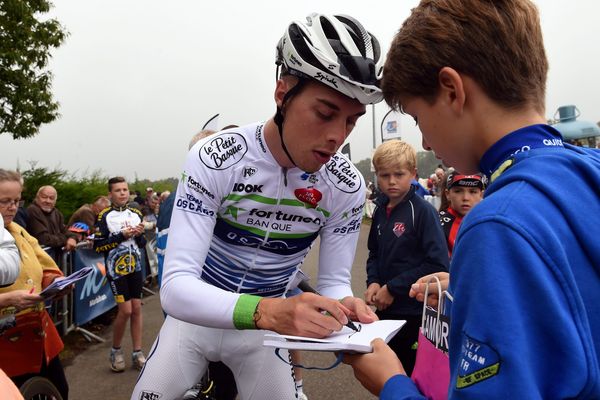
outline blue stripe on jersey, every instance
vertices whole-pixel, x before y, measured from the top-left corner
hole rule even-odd
[[[256,294],[265,297],[279,297],[283,295],[289,280],[296,270],[303,257],[293,257],[287,260],[279,258],[280,263],[276,267],[272,267],[266,270],[259,270],[248,268],[249,262],[243,259],[248,254],[232,254],[231,247],[214,237],[212,247],[209,251],[200,277],[207,283],[228,291],[241,293]],[[262,265],[257,268],[265,267]]]
[[[255,248],[260,247],[261,250],[281,255],[292,255],[304,251],[309,248],[318,235],[318,231],[304,238],[284,238],[270,239],[263,243],[264,237],[255,234],[245,230],[237,228],[225,222],[220,218],[217,218],[214,230],[214,236],[231,245],[238,246],[243,246]]]

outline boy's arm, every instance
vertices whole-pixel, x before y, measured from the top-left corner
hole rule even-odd
[[[450,292],[454,295],[450,333],[450,375],[449,399],[492,399],[527,398],[533,393],[550,394],[556,398],[585,397],[584,392],[593,373],[590,366],[596,364],[595,360],[590,363],[590,355],[594,354],[593,345],[585,339],[587,323],[582,323],[577,304],[580,300],[575,294],[573,277],[562,275],[569,260],[561,260],[559,252],[552,253],[552,249],[559,246],[554,243],[542,242],[513,222],[508,224],[503,221],[479,221],[462,230],[455,248]]]
[[[416,399],[423,400],[426,398],[421,395],[413,382],[406,375],[404,368],[394,352],[382,339],[376,339],[371,342],[373,349],[372,353],[360,354],[346,354],[343,359],[344,363],[351,365],[355,376],[366,389],[381,399],[394,400],[401,400]]]
[[[106,213],[102,213],[99,217],[96,227],[96,233],[94,239],[94,250],[98,253],[102,253],[117,247],[119,243],[123,242],[126,238],[123,232],[113,233],[109,232],[108,226],[106,222]]]
[[[423,276],[436,272],[447,272],[449,268],[448,252],[444,234],[442,230],[436,210],[431,206],[427,204],[425,208],[421,212],[416,214],[415,228],[418,230],[417,234],[420,239],[420,245],[419,250],[425,253],[424,261],[420,265],[399,274],[387,283],[388,290],[394,297],[408,295],[411,285]]]

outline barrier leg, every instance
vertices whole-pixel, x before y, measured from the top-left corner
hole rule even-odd
[[[100,343],[104,343],[106,340],[97,335],[96,335],[89,331],[80,327],[76,327],[75,326],[74,331],[81,333],[88,342],[92,342],[92,339],[95,340]]]
[[[156,295],[156,293],[148,288],[144,286],[143,285],[142,290],[152,295]]]

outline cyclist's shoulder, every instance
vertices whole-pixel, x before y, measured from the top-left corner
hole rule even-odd
[[[232,169],[239,167],[242,163],[256,158],[261,146],[266,150],[266,145],[262,136],[262,124],[258,123],[248,125],[229,129],[217,133],[201,140],[191,148],[188,157],[188,161],[192,161],[194,165],[208,173],[212,172],[217,173],[224,171],[229,174]]]
[[[98,213],[97,221],[101,221],[106,219],[107,214],[108,215],[112,208],[113,207],[109,206],[100,211],[99,215]]]

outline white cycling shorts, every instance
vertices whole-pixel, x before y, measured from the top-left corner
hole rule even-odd
[[[151,350],[131,396],[131,400],[179,400],[187,390],[200,381],[206,370],[209,361],[223,361],[232,371],[237,385],[239,400],[274,400],[297,399],[297,395],[292,367],[275,356],[274,349],[262,346],[264,334],[268,332],[263,330],[242,330],[210,328],[187,323],[168,316],[167,317]],[[285,360],[289,359],[287,351],[281,349],[280,354]]]

